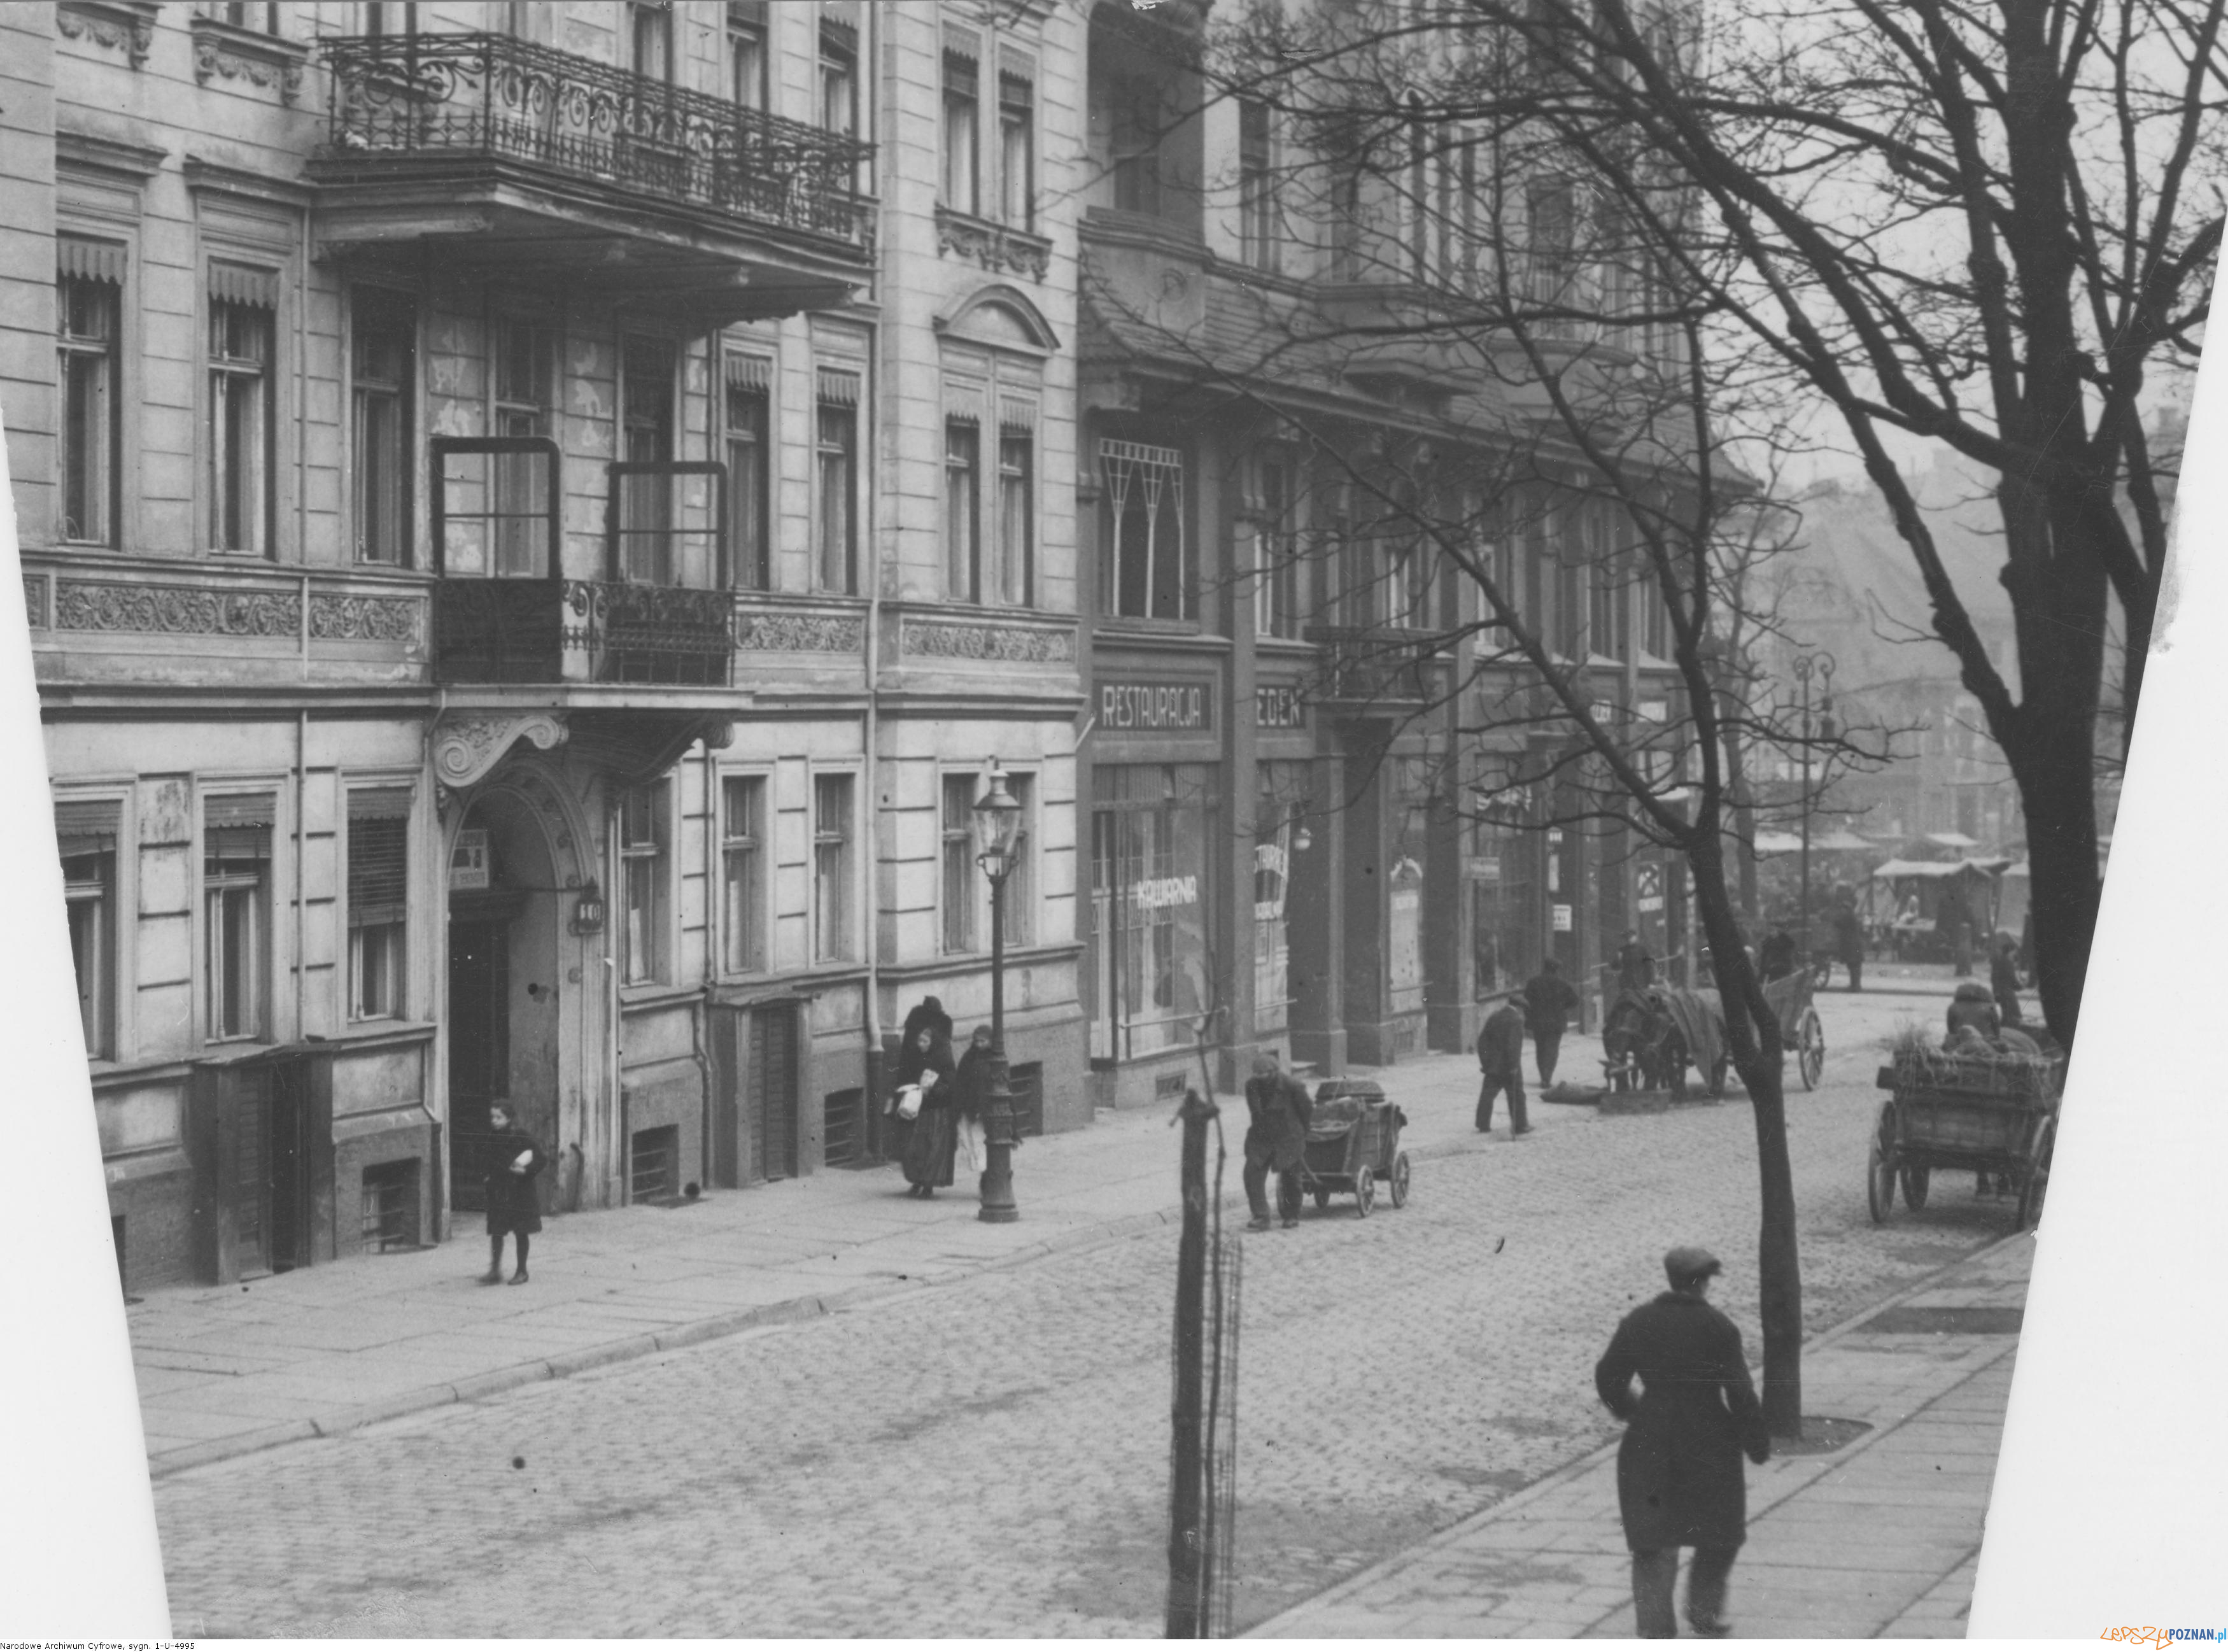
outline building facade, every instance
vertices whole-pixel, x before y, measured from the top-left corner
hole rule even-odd
[[[11,214],[0,235],[0,383],[80,991],[120,1262],[128,1285],[230,1277],[445,1236],[450,1213],[479,1203],[491,1102],[509,1101],[557,1159],[544,1203],[568,1212],[875,1162],[885,1033],[930,992],[964,1025],[988,1017],[990,902],[965,831],[994,763],[1025,807],[1023,855],[1007,895],[1007,1046],[1028,1130],[1088,1122],[1078,922],[1075,208],[1083,19],[1057,4],[654,3],[195,4],[77,0],[0,13]]]

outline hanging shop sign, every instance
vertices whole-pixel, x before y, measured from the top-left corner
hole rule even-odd
[[[489,834],[485,829],[471,829],[458,831],[452,853],[449,880],[450,889],[463,891],[484,890],[490,887]]]
[[[1573,909],[1571,905],[1557,903],[1552,906],[1552,925],[1555,932],[1572,932],[1573,929]]]
[[[1305,727],[1305,706],[1297,687],[1291,685],[1258,685],[1255,691],[1256,725],[1258,728],[1296,730]]]
[[[1663,910],[1662,869],[1659,865],[1643,863],[1638,869],[1636,907],[1642,912],[1659,912]]]
[[[1100,727],[1111,733],[1210,733],[1214,727],[1212,683],[1141,680],[1104,680],[1098,684]]]

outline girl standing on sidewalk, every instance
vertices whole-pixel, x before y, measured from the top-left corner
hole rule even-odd
[[[517,1126],[515,1111],[507,1101],[492,1102],[489,1114],[495,1136],[489,1147],[495,1166],[486,1179],[486,1205],[490,1249],[490,1270],[480,1280],[484,1285],[502,1283],[501,1266],[503,1235],[507,1233],[515,1235],[516,1269],[509,1282],[513,1285],[527,1283],[529,1235],[541,1230],[541,1219],[536,1177],[548,1159],[531,1137]]]

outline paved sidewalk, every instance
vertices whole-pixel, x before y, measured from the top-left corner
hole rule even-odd
[[[1735,1572],[1729,1610],[1741,1637],[1962,1637],[2006,1408],[2033,1242],[2023,1234],[1996,1244],[1908,1293],[1811,1341],[1804,1357],[1805,1412],[1871,1424],[1870,1431],[1828,1455],[1780,1457],[1750,1471],[1749,1538]],[[1620,1534],[1612,1444],[1251,1631],[1254,1636],[1285,1637],[1629,1637],[1633,1632],[1629,1560]]]
[[[151,1470],[157,1475],[554,1379],[752,1329],[819,1316],[1175,1221],[1179,1143],[1167,1109],[1103,1114],[1091,1129],[1028,1140],[1015,1156],[1020,1222],[982,1224],[972,1186],[954,1186],[929,1202],[906,1199],[894,1168],[841,1171],[709,1196],[676,1207],[646,1206],[551,1218],[533,1248],[531,1284],[517,1290],[477,1284],[487,1255],[477,1217],[459,1215],[451,1240],[428,1250],[350,1259],[230,1286],[156,1290],[127,1310]],[[1442,1054],[1374,1072],[1411,1118],[1403,1143],[1413,1156],[1505,1149],[1506,1117],[1490,1142],[1474,1134],[1475,1059]],[[1224,1196],[1242,1212],[1238,1157],[1245,1118],[1243,1098],[1221,1097],[1230,1157]],[[1579,1079],[1600,1071],[1597,1037],[1568,1040],[1562,1069]],[[1533,1101],[1533,1124],[1553,1131],[1592,1111]]]

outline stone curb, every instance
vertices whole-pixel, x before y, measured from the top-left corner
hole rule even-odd
[[[1276,1633],[1279,1625],[1296,1615],[1338,1604],[1394,1571],[1424,1548],[1439,1544],[1496,1521],[1544,1497],[1615,1457],[1622,1439],[1615,1437],[1543,1476],[1500,1502],[1466,1516],[1243,1632],[1241,1638],[1267,1637]],[[1806,1353],[1858,1333],[1867,1322],[1911,1297],[1938,1288],[1942,1277],[1987,1258],[2017,1240],[2032,1237],[2021,1229],[2001,1237],[1935,1271],[1901,1290],[1805,1339]],[[1905,1418],[1873,1431],[1866,1449],[1892,1434]],[[1792,1487],[1766,1507],[1777,1507],[1818,1477],[1814,1472],[1801,1486]],[[1820,1472],[1841,1458],[1837,1455],[1816,1459]],[[1945,1393],[1970,1379],[1969,1371],[1943,1389]]]
[[[959,1265],[938,1280],[919,1279],[901,1284],[869,1284],[825,1295],[804,1296],[734,1311],[415,1389],[359,1405],[171,1449],[149,1457],[150,1477],[158,1478],[200,1466],[311,1439],[337,1437],[374,1425],[454,1404],[474,1402],[538,1382],[554,1380],[747,1332],[808,1321],[912,1294],[918,1290],[1022,1265],[1169,1226],[1178,1219],[1173,1208],[1127,1216],[1070,1230],[983,1263]]]

